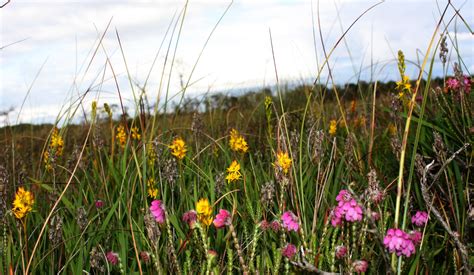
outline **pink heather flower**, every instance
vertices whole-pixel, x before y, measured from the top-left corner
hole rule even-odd
[[[469,94],[471,89],[471,79],[467,76],[463,76],[463,80],[464,90],[467,94]]]
[[[164,205],[161,200],[153,200],[150,207],[150,210],[155,219],[159,224],[163,224],[165,221],[165,212]]]
[[[346,256],[347,254],[347,249],[344,245],[340,245],[335,248],[335,255],[337,259],[340,259]]]
[[[102,208],[103,207],[105,203],[101,200],[96,200],[95,205],[96,208]]]
[[[449,78],[446,82],[446,87],[451,90],[455,90],[459,89],[460,85],[459,81],[455,78]]]
[[[419,245],[421,243],[422,237],[422,233],[418,231],[414,230],[409,233],[411,239],[415,245]]]
[[[282,255],[287,258],[290,259],[294,257],[297,251],[297,249],[295,245],[291,244],[287,244],[287,245],[282,251]]]
[[[348,193],[350,192],[344,189],[342,189],[336,197],[336,201],[340,202],[343,201],[348,201],[352,198],[350,193]]]
[[[274,232],[278,232],[280,229],[280,222],[277,220],[275,220],[270,223],[270,227]]]
[[[197,214],[195,210],[192,210],[185,212],[182,217],[182,221],[186,223],[191,227],[193,227],[195,222],[196,222],[197,218]]]
[[[281,218],[282,220],[282,226],[288,231],[293,231],[297,232],[299,228],[298,219],[295,214],[294,215],[291,211],[287,211],[285,212],[284,212]]]
[[[113,265],[117,265],[119,261],[119,258],[117,253],[110,251],[106,253],[106,257],[107,261]]]
[[[148,263],[150,260],[150,253],[149,253],[145,251],[141,251],[139,254],[140,257],[143,262]]]
[[[352,265],[355,272],[358,273],[363,273],[367,271],[368,266],[368,262],[364,260],[355,260]]]
[[[361,221],[362,219],[362,213],[363,213],[362,209],[355,199],[351,198],[347,199],[343,200],[340,200],[337,206],[332,210],[331,224],[335,227],[341,225],[343,220],[350,222]],[[345,191],[344,189],[340,192]]]
[[[377,212],[371,212],[371,216],[370,214],[372,220],[374,221],[378,221],[380,218],[380,214]]]
[[[231,216],[228,210],[220,209],[219,212],[213,222],[214,226],[219,229],[230,225],[231,223]]]
[[[385,246],[389,251],[391,253],[395,253],[399,256],[403,255],[409,257],[415,253],[415,245],[410,235],[400,229],[391,228],[387,232],[386,236],[384,238],[383,242]]]
[[[411,218],[412,223],[419,227],[421,227],[425,225],[428,220],[428,213],[424,211],[417,211],[415,215]]]

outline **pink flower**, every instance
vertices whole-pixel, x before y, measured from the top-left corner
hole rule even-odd
[[[411,239],[415,245],[419,245],[421,243],[422,237],[422,233],[418,231],[414,230],[409,233]]]
[[[297,249],[295,245],[291,244],[287,244],[287,245],[284,249],[283,247],[282,254],[283,256],[289,259],[293,258],[297,251]]]
[[[274,232],[278,232],[279,231],[281,226],[279,221],[277,220],[275,220],[270,223],[270,227]]]
[[[287,211],[285,212],[284,212],[281,218],[282,220],[282,226],[288,231],[293,231],[297,232],[299,228],[298,219],[295,214],[294,215],[291,211]]]
[[[214,250],[209,249],[208,251],[208,255],[209,255],[211,259],[217,257],[218,255],[216,251]]]
[[[471,79],[467,76],[463,76],[463,81],[464,89],[467,94],[469,94],[471,89]]]
[[[395,253],[399,256],[403,255],[409,257],[415,253],[415,245],[410,235],[400,229],[391,228],[387,232],[386,236],[384,238],[383,242],[385,246],[389,251],[391,253]]]
[[[113,265],[117,265],[119,261],[119,258],[117,253],[110,251],[106,253],[106,257],[107,261],[111,263]]]
[[[96,200],[95,205],[96,208],[102,208],[103,207],[105,203],[101,200]]]
[[[331,224],[336,227],[342,224],[343,220],[350,222],[361,221],[363,212],[361,206],[357,202],[357,201],[350,196],[349,192],[345,190],[341,190],[336,199],[338,201],[338,205],[332,210],[331,220]]]
[[[424,211],[417,211],[415,215],[411,218],[412,223],[419,227],[421,227],[425,225],[428,220],[428,213]]]
[[[364,260],[357,260],[353,262],[353,268],[356,273],[363,273],[367,271],[368,266],[368,262]]]
[[[197,214],[195,210],[191,210],[186,212],[185,212],[182,217],[182,221],[186,223],[187,223],[192,229],[197,219]]]
[[[219,212],[213,222],[215,227],[219,229],[230,225],[231,223],[231,216],[228,210],[220,209]]]
[[[352,198],[350,193],[348,193],[350,192],[344,189],[342,189],[336,197],[336,201],[340,202],[343,201],[350,201],[351,197]]]
[[[336,246],[335,251],[335,255],[337,259],[340,259],[346,256],[347,254],[347,248],[343,245],[338,245],[340,246]]]
[[[144,261],[142,262],[148,263],[150,260],[150,253],[149,253],[145,251],[141,251],[139,254],[140,258]]]
[[[161,200],[153,200],[150,207],[150,210],[155,219],[159,224],[163,224],[165,221],[165,210],[164,205]]]
[[[446,82],[446,87],[449,89],[453,90],[457,90],[460,86],[460,85],[459,81],[455,78],[449,78]]]

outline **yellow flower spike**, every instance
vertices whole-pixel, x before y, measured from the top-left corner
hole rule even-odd
[[[12,212],[17,219],[21,219],[25,217],[28,213],[32,211],[32,207],[34,203],[34,198],[33,193],[29,191],[25,191],[24,187],[20,187],[15,195],[15,200],[14,198]]]
[[[196,208],[197,218],[200,223],[204,225],[209,226],[212,222],[213,221],[212,214],[212,207],[207,199],[201,198],[196,204]]]
[[[337,122],[336,120],[331,120],[330,122],[329,133],[332,137],[333,136],[336,134],[337,130]]]
[[[174,139],[172,143],[169,147],[170,151],[171,149],[171,154],[180,160],[184,158],[186,154],[187,148],[186,150],[186,145],[184,141],[184,140],[179,137],[175,139]]]
[[[119,144],[122,148],[124,148],[126,143],[126,135],[124,127],[121,124],[118,128],[117,126],[116,134],[116,138]]]
[[[236,152],[245,153],[248,151],[248,145],[243,136],[235,129],[231,129],[230,134],[230,141],[229,143],[232,150]]]
[[[240,180],[242,177],[242,175],[240,171],[240,165],[235,159],[227,169],[227,173],[226,179],[228,183],[234,182]]]
[[[131,135],[132,139],[137,140],[138,140],[142,137],[141,136],[139,133],[139,129],[137,127],[133,127],[131,130]]]
[[[158,197],[158,190],[156,186],[155,181],[155,180],[151,178],[147,180],[147,191],[148,197],[155,199]]]
[[[280,151],[280,152],[277,153],[277,161],[275,162],[275,166],[276,166],[282,170],[286,175],[291,167],[292,161],[291,159],[286,152],[284,153]]]

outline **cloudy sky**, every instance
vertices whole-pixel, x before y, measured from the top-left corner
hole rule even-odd
[[[206,92],[229,91],[275,84],[275,76],[269,32],[271,31],[278,73],[280,81],[295,82],[313,80],[324,57],[318,29],[317,0],[237,0],[232,2],[225,0],[190,0],[182,21],[185,0],[124,0],[78,1],[56,0],[12,0],[0,13],[0,111],[16,108],[8,117],[8,123],[29,122],[53,122],[61,108],[66,109],[87,91],[84,108],[88,109],[91,101],[97,99],[100,103],[119,103],[117,84],[126,105],[132,106],[134,97],[145,84],[148,97],[154,103],[159,96],[164,101],[166,90],[172,96],[180,91],[180,77],[190,84],[185,94],[192,97]],[[402,49],[409,60],[416,62],[423,57],[446,0],[387,0],[370,11],[356,23],[332,55],[330,61],[335,81],[339,83],[354,81],[359,71],[364,79],[388,80],[397,78],[394,56],[398,49]],[[328,51],[341,35],[359,15],[378,1],[368,0],[321,0],[319,4],[319,19],[325,47]],[[453,39],[455,28],[458,46],[466,66],[464,70],[474,73],[474,37],[463,21],[458,18],[451,22],[449,29]],[[470,28],[474,28],[474,0],[454,0],[453,3]],[[414,65],[407,69],[411,76],[418,74]],[[442,75],[442,66],[436,62],[436,75]],[[446,22],[454,15],[454,8],[447,11]],[[0,117],[0,125],[5,123],[5,117]],[[453,54],[452,41],[447,41]],[[213,31],[222,15],[222,19]]]

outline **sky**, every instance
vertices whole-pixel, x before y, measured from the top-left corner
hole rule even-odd
[[[133,112],[134,100],[144,86],[148,99],[153,103],[160,99],[161,105],[167,96],[175,101],[181,97],[181,83],[188,84],[185,97],[195,97],[207,93],[223,92],[228,93],[274,85],[278,74],[279,83],[305,83],[315,79],[324,59],[323,43],[327,53],[358,16],[379,1],[363,0],[293,0],[190,0],[185,8],[186,1],[170,0],[145,1],[133,0],[70,1],[62,0],[13,0],[0,11],[0,112],[13,108],[8,116],[0,116],[0,126],[5,124],[54,122],[58,115],[78,109],[77,119],[81,118],[82,110],[90,110],[90,103],[96,99],[99,105],[120,103],[119,91],[124,104]],[[402,48],[408,61],[421,62],[447,0],[386,0],[369,11],[357,21],[331,55],[329,62],[335,82],[339,84],[356,81],[358,77],[367,80],[397,80],[396,52]],[[450,73],[455,60],[454,37],[465,65],[464,72],[474,73],[474,37],[469,28],[474,28],[474,0],[453,0],[453,6],[457,8],[469,27],[457,17],[449,25]],[[436,56],[434,73],[443,76],[443,68]],[[406,72],[413,78],[418,74],[417,66],[409,65]],[[443,28],[456,12],[450,7],[442,24]],[[321,71],[322,80],[327,78],[327,68]],[[83,106],[78,106],[78,98],[83,98]]]

